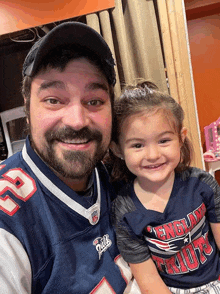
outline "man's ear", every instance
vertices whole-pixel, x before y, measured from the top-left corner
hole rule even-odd
[[[181,143],[185,143],[184,142],[187,135],[187,130],[184,126],[181,131]]]
[[[29,120],[26,114],[26,123],[29,124]],[[28,99],[24,98],[24,108],[26,104],[26,100]]]
[[[119,146],[120,145],[117,145],[113,140],[110,144],[110,148],[111,150],[114,154],[116,156],[122,159],[123,159],[123,155]]]

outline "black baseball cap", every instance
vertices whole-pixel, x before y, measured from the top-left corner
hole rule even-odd
[[[27,55],[23,65],[23,72],[22,70],[23,77],[27,76],[31,77],[35,75],[37,71],[39,66],[44,58],[48,55],[50,51],[60,46],[70,45],[74,45],[79,46],[85,48],[90,51],[98,57],[98,62],[100,59],[100,64],[110,85],[115,85],[116,80],[114,68],[115,64],[110,48],[100,34],[86,24],[78,22],[66,22],[59,25],[54,28],[48,33],[34,44]]]

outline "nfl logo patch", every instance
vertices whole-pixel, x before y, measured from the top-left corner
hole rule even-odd
[[[87,216],[88,214],[87,218],[89,221],[91,225],[96,225],[98,223],[100,216],[100,205],[96,203],[97,204],[95,204],[87,210]]]
[[[97,210],[93,212],[91,216],[92,216],[92,222],[94,225],[98,222],[99,218],[98,211]]]

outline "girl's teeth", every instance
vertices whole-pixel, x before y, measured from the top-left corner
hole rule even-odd
[[[146,167],[150,169],[158,168],[158,167],[162,165],[160,163],[159,165],[151,166]]]

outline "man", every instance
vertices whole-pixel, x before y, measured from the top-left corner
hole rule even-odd
[[[2,163],[1,168],[0,188],[1,192],[0,209],[0,293],[66,293],[83,294],[94,293],[123,293],[130,278],[130,271],[122,259],[116,246],[115,236],[110,221],[110,205],[111,189],[106,171],[101,161],[110,143],[112,119],[112,107],[114,98],[113,89],[115,82],[114,62],[110,49],[100,35],[88,26],[75,22],[67,22],[56,27],[34,45],[26,57],[23,68],[23,92],[29,130],[29,135],[23,150]]]

